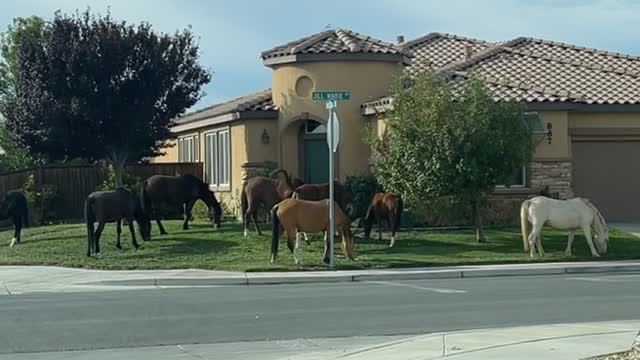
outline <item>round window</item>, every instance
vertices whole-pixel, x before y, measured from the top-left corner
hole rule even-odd
[[[297,79],[295,86],[295,90],[297,95],[301,97],[308,97],[310,96],[314,86],[313,82],[309,77],[305,76],[302,76]]]

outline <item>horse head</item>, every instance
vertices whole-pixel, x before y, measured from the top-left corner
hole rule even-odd
[[[137,205],[135,213],[135,219],[138,225],[139,231],[144,241],[151,241],[151,220],[150,216],[144,209],[141,202],[137,202]]]
[[[215,224],[216,228],[220,228],[221,226],[222,208],[215,196],[215,193],[207,188],[205,198],[205,202],[208,207],[208,211],[209,219]]]
[[[593,236],[594,240],[594,244],[599,254],[603,255],[607,252],[609,239],[609,234],[607,225],[602,215],[599,211],[589,200],[585,198],[580,199],[591,208],[594,214],[593,225],[595,232]]]

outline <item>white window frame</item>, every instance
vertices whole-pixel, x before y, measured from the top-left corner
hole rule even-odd
[[[231,148],[230,127],[223,127],[210,130],[204,133],[205,145],[204,168],[205,166],[205,181],[209,184],[211,188],[218,190],[230,190],[231,176],[231,158],[230,154]]]
[[[199,143],[197,134],[191,134],[187,135],[178,137],[178,162],[198,162],[199,154]],[[188,155],[185,151],[185,146],[189,146]]]
[[[515,188],[519,189],[526,188],[527,186],[527,167],[526,165],[521,167],[523,184],[515,184],[511,185],[508,187],[505,185],[496,185],[496,187],[495,188],[500,190],[507,189],[511,189]]]

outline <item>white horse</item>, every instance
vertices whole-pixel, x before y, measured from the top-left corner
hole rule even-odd
[[[593,257],[597,257],[606,253],[609,237],[607,225],[601,214],[588,199],[579,197],[567,200],[558,200],[542,196],[538,196],[522,202],[520,214],[524,251],[530,250],[530,256],[533,258],[536,246],[541,257],[545,254],[541,244],[541,230],[545,223],[556,229],[569,230],[567,246],[565,252],[569,257],[572,253],[572,245],[576,230],[582,229]],[[596,248],[591,234],[591,225],[595,231],[594,237]],[[532,226],[529,234],[529,222]]]

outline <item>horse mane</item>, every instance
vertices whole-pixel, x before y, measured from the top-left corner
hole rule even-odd
[[[599,211],[588,199],[584,198],[580,198],[587,206],[591,208],[595,215],[594,221],[595,219],[594,223],[598,223],[599,228],[600,226],[599,233],[601,234],[606,232],[607,230],[607,226],[605,221],[603,217]]]

